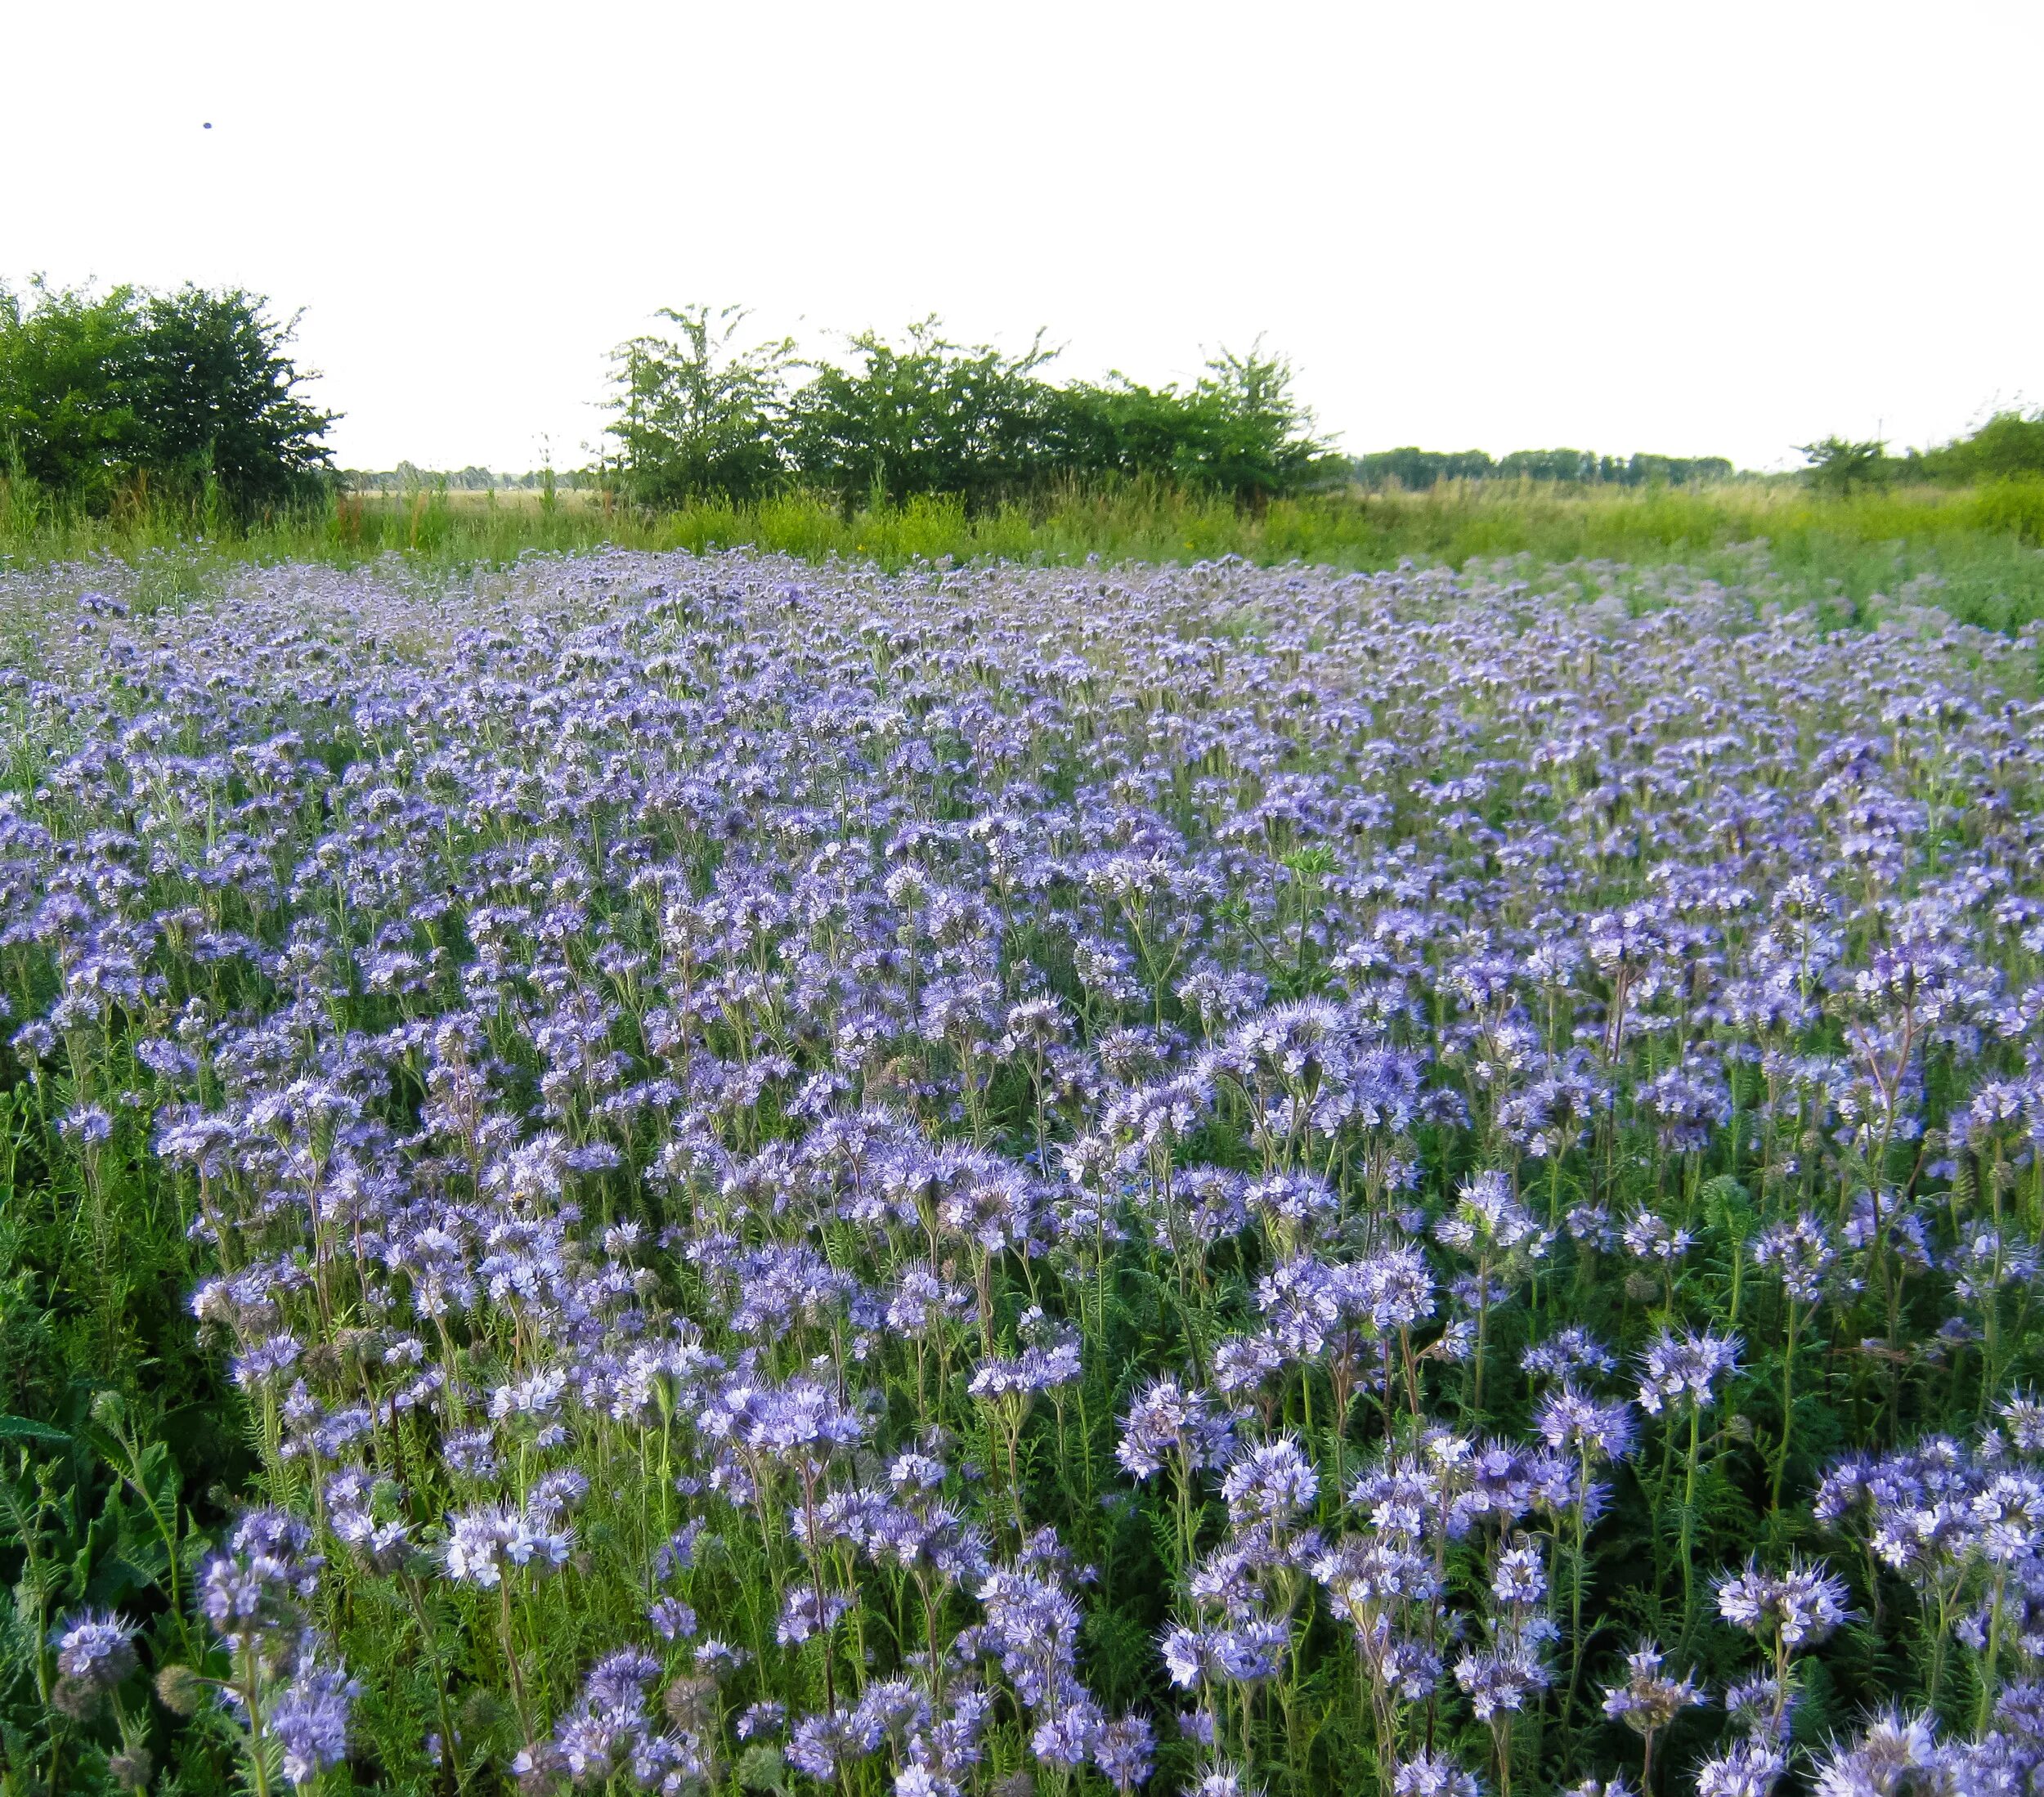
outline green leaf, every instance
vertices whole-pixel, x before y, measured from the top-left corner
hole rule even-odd
[[[1755,1220],[1751,1203],[1741,1183],[1729,1176],[1719,1176],[1706,1182],[1700,1191],[1707,1217],[1735,1244],[1742,1244],[1752,1233]]]
[[[153,1557],[146,1551],[119,1552],[99,1560],[83,1591],[88,1602],[110,1607],[117,1607],[132,1596],[150,1589],[163,1589],[163,1575],[168,1570],[168,1558],[159,1543]]]
[[[0,1441],[16,1439],[37,1441],[57,1445],[69,1445],[72,1438],[67,1432],[48,1424],[11,1414],[0,1414]]]

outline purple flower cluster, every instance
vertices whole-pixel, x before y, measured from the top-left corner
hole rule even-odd
[[[1486,572],[807,568],[756,558],[612,555],[527,562],[442,589],[379,572],[269,569],[186,611],[136,607],[0,683],[17,778],[0,792],[0,928],[14,1064],[91,1230],[132,1163],[199,1268],[189,1322],[233,1391],[266,1493],[195,1574],[206,1670],[255,1755],[304,1785],[343,1760],[365,1714],[391,1778],[652,1791],[822,1787],[962,1797],[1026,1768],[1059,1791],[1387,1790],[1405,1797],[1548,1788],[1762,1797],[1793,1777],[1830,1796],[2029,1788],[2044,1754],[2044,1432],[2033,1300],[2044,1215],[2044,738],[2037,647],[1959,629],[1829,634],[1755,590],[1584,567],[1544,591]],[[48,1638],[61,1678],[114,1700],[141,1661],[128,1623],[92,1611]],[[1870,1668],[1907,1668],[1921,1710],[1878,1714]],[[1820,1656],[1836,1741],[1797,1728]]]

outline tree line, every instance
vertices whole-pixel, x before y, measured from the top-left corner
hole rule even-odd
[[[1836,493],[1913,483],[1964,487],[2000,481],[2044,478],[2044,407],[2028,412],[2015,408],[1997,410],[1975,430],[1939,446],[1892,455],[1885,439],[1856,441],[1834,436],[1798,448],[1811,460],[1809,479],[1817,488]]]
[[[613,459],[622,486],[645,504],[666,506],[708,497],[753,500],[791,482],[854,503],[942,493],[976,505],[1028,498],[1047,487],[1145,479],[1254,505],[1319,486],[1429,488],[1444,481],[1501,479],[1625,486],[1701,484],[1733,475],[1729,459],[1638,454],[1625,458],[1571,449],[1519,450],[1495,459],[1484,450],[1441,453],[1409,446],[1347,459],[1314,433],[1311,414],[1296,400],[1290,363],[1257,347],[1244,356],[1222,351],[1191,383],[1149,387],[1116,374],[1100,382],[1052,382],[1043,371],[1053,357],[1040,335],[1020,354],[953,343],[929,319],[894,342],[869,331],[851,338],[844,361],[805,360],[791,340],[741,343],[743,310],[696,306],[660,313],[669,329],[635,337],[614,352]]]
[[[665,507],[709,497],[748,502],[791,485],[835,495],[843,502],[899,504],[916,495],[948,495],[975,508],[1024,500],[1054,486],[1149,479],[1254,505],[1348,474],[1295,395],[1290,364],[1255,347],[1245,353],[1220,352],[1190,383],[1148,386],[1116,374],[1100,382],[1053,382],[1042,334],[1020,353],[952,341],[933,317],[912,325],[897,339],[870,330],[850,337],[841,360],[805,358],[791,339],[742,343],[743,310],[696,306],[661,311],[662,329],[634,337],[615,351],[612,464],[630,498]]]
[[[392,469],[343,468],[339,472],[340,482],[349,492],[408,495],[424,490],[472,492],[514,490],[543,490],[552,478],[570,485],[575,474],[557,475],[549,468],[513,472],[495,470],[477,464],[443,470],[424,468],[401,459]]]
[[[1723,457],[1679,458],[1640,452],[1624,458],[1567,448],[1517,450],[1495,459],[1481,450],[1439,453],[1409,446],[1360,455],[1354,459],[1354,477],[1367,488],[1381,489],[1395,485],[1408,490],[1424,490],[1448,481],[1520,480],[1631,486],[1701,484],[1732,477],[1733,464]]]
[[[1100,380],[1054,380],[1042,334],[1018,353],[953,341],[933,317],[892,338],[869,330],[850,337],[837,358],[806,357],[791,339],[747,340],[743,309],[693,305],[658,313],[659,325],[613,351],[606,442],[569,483],[600,486],[652,512],[710,500],[746,505],[790,489],[828,495],[849,509],[941,495],[975,511],[1064,491],[1145,482],[1229,500],[1250,509],[1316,487],[1428,489],[1443,482],[1507,480],[1628,486],[1702,484],[1733,475],[1725,458],[1602,455],[1574,449],[1441,452],[1408,446],[1347,458],[1317,432],[1287,360],[1261,348],[1217,353],[1191,381],[1150,386],[1114,373]],[[552,468],[512,478],[477,467],[440,475],[403,464],[390,473],[336,470],[325,439],[339,415],[311,404],[292,347],[297,322],[245,289],[116,287],[103,295],[37,280],[19,291],[0,284],[0,478],[15,497],[41,491],[92,513],[164,501],[231,518],[352,491],[554,485]],[[2044,474],[2044,411],[2000,410],[1973,432],[1932,448],[1891,455],[1885,443],[1831,437],[1804,446],[1812,486],[1834,493],[1902,482],[1960,485]]]

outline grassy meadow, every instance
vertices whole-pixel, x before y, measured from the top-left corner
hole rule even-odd
[[[1534,567],[1602,560],[1648,567],[1683,563],[1729,582],[1752,580],[1758,555],[1781,592],[1849,622],[1871,602],[1934,603],[1969,623],[2010,630],[2044,615],[2044,480],[2005,481],[1961,488],[1924,486],[1827,496],[1796,483],[1749,481],[1682,488],[1620,488],[1495,481],[1443,482],[1425,491],[1347,490],[1274,500],[1257,510],[1162,486],[1062,491],[1037,504],[975,510],[944,497],[853,509],[800,491],[750,504],[701,501],[659,513],[628,506],[607,491],[416,492],[397,495],[352,495],[237,529],[170,506],[126,507],[104,518],[13,498],[0,480],[0,557],[18,566],[165,551],[259,562],[312,561],[347,568],[394,553],[424,570],[507,565],[530,550],[760,549],[814,561],[868,559],[892,571],[921,562],[1184,563],[1231,555],[1264,566],[1298,562],[1356,571],[1526,558]]]

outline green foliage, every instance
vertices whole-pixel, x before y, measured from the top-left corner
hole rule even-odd
[[[2044,478],[2044,408],[2026,414],[2016,410],[1999,410],[1975,432],[1928,450],[1910,452],[1902,463],[1905,477],[1954,484]]]
[[[1062,464],[1082,477],[1116,477],[1175,482],[1194,492],[1216,494],[1255,508],[1305,489],[1329,447],[1311,434],[1312,415],[1296,400],[1289,362],[1253,348],[1244,356],[1222,351],[1190,390],[1145,388],[1119,378],[1103,386],[1076,386],[1060,394],[1057,413]]]
[[[99,299],[79,290],[52,290],[38,282],[27,298],[0,287],[0,464],[13,486],[32,482],[102,507],[140,455],[143,430],[133,402],[140,317],[134,290],[119,287]]]
[[[71,1454],[37,1459],[19,1440],[0,1442],[0,1579],[11,1589],[0,1607],[0,1788],[11,1792],[77,1787],[36,1776],[46,1766],[54,1776],[61,1765],[65,1724],[50,1701],[58,1678],[50,1638],[55,1618],[80,1607],[155,1614],[154,1639],[164,1650],[190,1651],[194,1640],[185,1606],[194,1566],[207,1544],[186,1529],[177,1496],[179,1477],[161,1441],[145,1444],[123,1427],[119,1439],[94,1431],[116,1459],[103,1464],[74,1441]],[[123,1709],[115,1714],[124,1744],[140,1746],[150,1735],[147,1712]],[[99,1749],[74,1745],[87,1773],[105,1764]],[[186,1763],[195,1772],[204,1763],[195,1754]]]
[[[702,501],[753,505],[793,487],[828,496],[840,507],[903,508],[921,499],[957,500],[974,517],[1011,503],[1037,504],[1062,486],[1165,486],[1255,509],[1309,486],[1328,453],[1294,394],[1290,365],[1255,347],[1244,356],[1222,351],[1191,387],[1146,388],[1117,376],[1101,384],[1055,385],[1042,372],[1054,356],[1039,335],[1020,354],[951,341],[933,316],[911,325],[899,342],[869,330],[850,338],[845,361],[796,361],[791,341],[735,347],[743,311],[697,306],[660,315],[679,327],[679,340],[650,335],[631,339],[614,353],[618,477],[625,498],[653,510]]]
[[[33,509],[34,500],[93,515],[169,503],[202,524],[320,498],[330,468],[321,439],[334,417],[309,405],[297,391],[308,378],[288,354],[297,320],[273,319],[263,298],[240,289],[206,289],[190,285],[165,294],[122,285],[98,298],[84,289],[59,289],[36,281],[24,296],[0,286],[0,475],[8,486],[7,510]]]
[[[747,1792],[782,1794],[788,1789],[788,1773],[780,1748],[771,1745],[760,1744],[748,1747],[739,1757],[734,1774],[739,1790]]]
[[[1841,497],[1864,488],[1886,486],[1894,473],[1885,442],[1877,440],[1853,442],[1835,436],[1797,447],[1812,463],[1807,476],[1810,485],[1820,491]]]
[[[989,346],[962,347],[943,337],[934,316],[912,325],[899,345],[869,331],[851,338],[852,366],[812,363],[813,379],[793,397],[791,465],[808,485],[849,502],[867,497],[898,506],[914,496],[945,495],[979,508],[1020,492],[1041,476],[1051,390],[1036,372],[1051,357],[1038,337],[1028,351],[1011,356]]]
[[[335,419],[304,401],[297,392],[307,379],[287,353],[298,319],[273,320],[265,299],[239,288],[210,290],[187,285],[173,294],[146,296],[133,377],[136,409],[145,428],[143,468],[154,470],[179,491],[196,495],[214,482],[229,503],[244,511],[317,496],[330,458],[320,440]]]
[[[2044,512],[2035,495],[2044,486],[2044,408],[2027,414],[2013,409],[1997,411],[1979,428],[1948,442],[1894,457],[1880,441],[1853,441],[1831,437],[1800,448],[1813,464],[1804,477],[1813,488],[1835,496],[1909,483],[1972,489],[1980,505],[2004,516],[2033,544],[2044,539]]]
[[[732,341],[746,315],[740,308],[694,306],[659,314],[678,329],[677,338],[644,334],[615,351],[617,419],[610,428],[621,446],[620,464],[625,491],[636,504],[664,509],[715,495],[751,504],[777,488],[787,473],[782,443],[787,412],[786,377],[795,349],[790,340],[734,350]]]
[[[753,504],[709,498],[662,512],[622,503],[601,491],[479,494],[421,486],[391,495],[356,494],[235,527],[195,545],[189,511],[154,504],[104,518],[24,504],[0,479],[0,554],[27,564],[115,555],[144,571],[138,600],[182,608],[231,562],[298,558],[350,567],[389,553],[449,576],[539,551],[565,553],[605,546],[704,552],[745,544],[818,563],[845,558],[898,569],[915,562],[1002,558],[1041,564],[1189,562],[1233,555],[1265,566],[1297,561],[1352,569],[1392,568],[1404,562],[1465,567],[1521,558],[1526,575],[1580,562],[1625,562],[1641,604],[1659,604],[1660,568],[1684,567],[1732,584],[1763,580],[1770,596],[1845,625],[1928,606],[1989,630],[2011,630],[2044,616],[2044,480],[1822,495],[1797,482],[1687,488],[1461,482],[1423,491],[1307,492],[1253,511],[1225,497],[1141,480],[1093,491],[1075,483],[979,511],[946,496],[854,507],[799,490],[772,493]],[[15,665],[30,665],[36,652],[20,620],[5,653]],[[7,1294],[0,1287],[0,1333],[7,1328]]]

